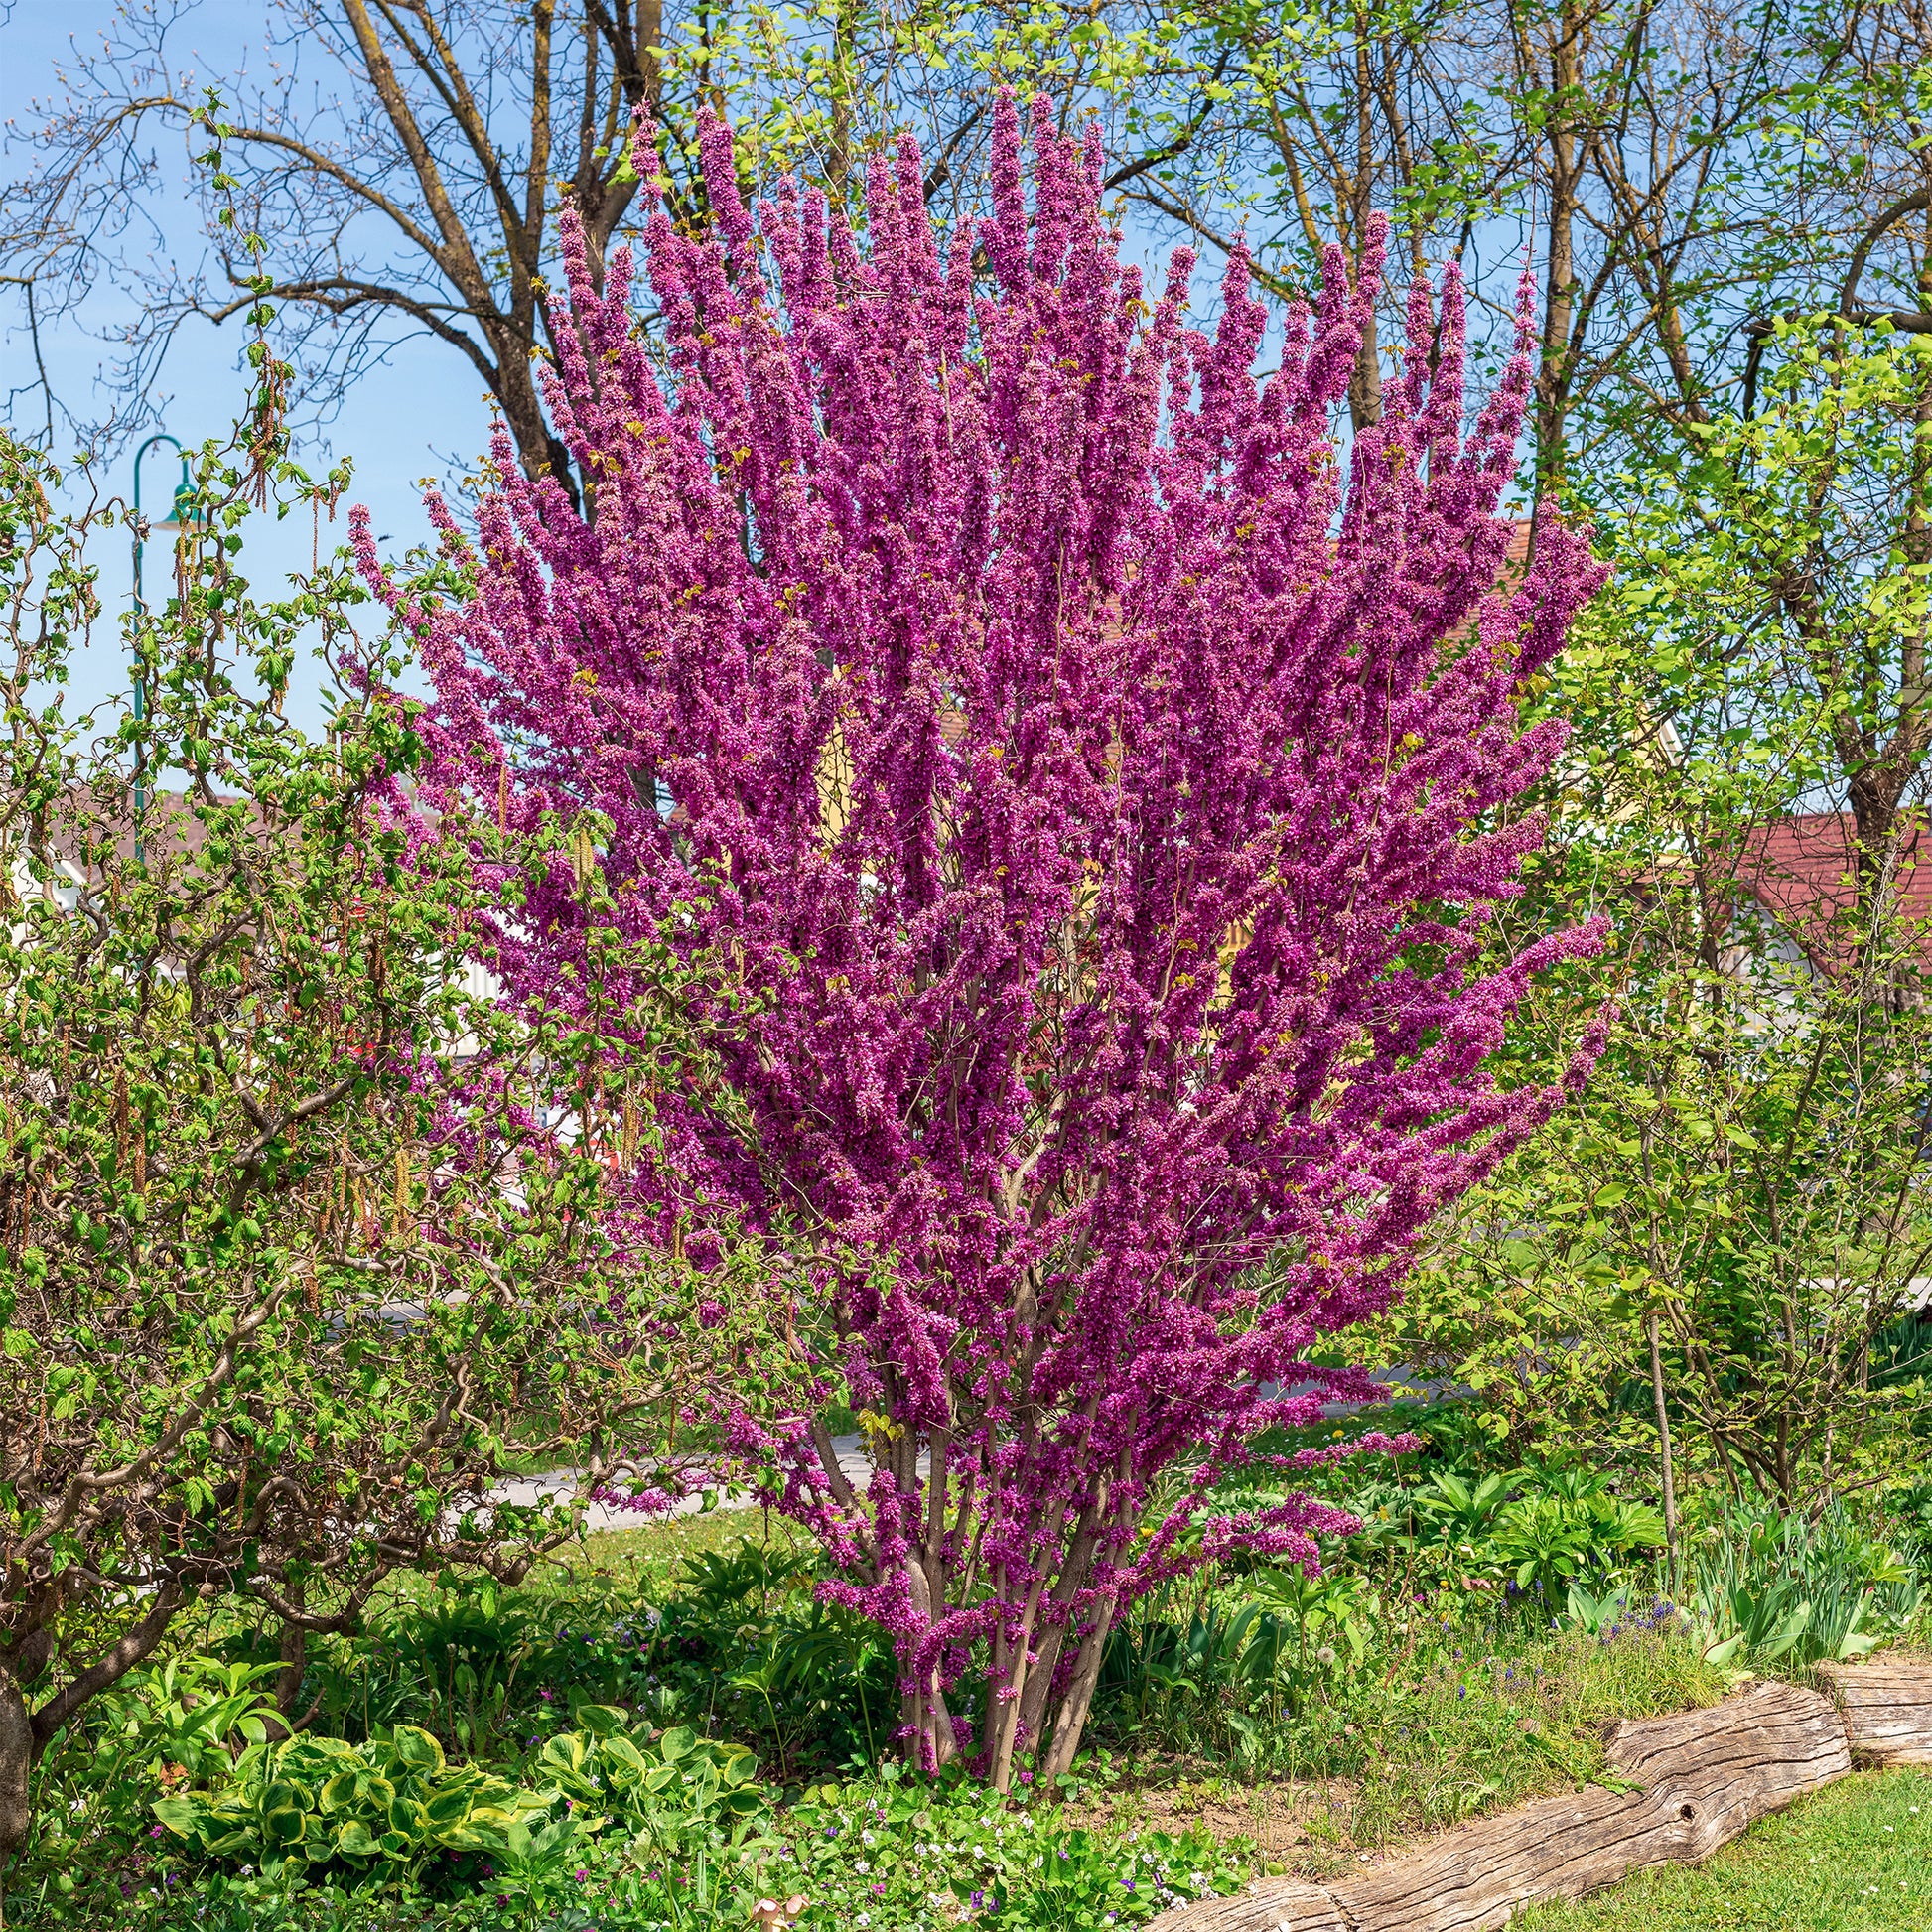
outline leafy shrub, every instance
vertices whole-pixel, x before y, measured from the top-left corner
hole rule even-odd
[[[256,1687],[276,1673],[277,1665],[228,1663],[191,1654],[135,1674],[126,1681],[125,1695],[106,1708],[118,1715],[110,1728],[126,1741],[125,1760],[160,1771],[171,1765],[193,1780],[227,1770],[240,1747],[266,1743],[273,1724],[284,1732],[273,1699]]]
[[[1561,1603],[1573,1578],[1610,1579],[1635,1556],[1665,1544],[1665,1524],[1657,1509],[1613,1496],[1605,1474],[1574,1470],[1494,1472],[1478,1477],[1439,1468],[1403,1501],[1409,1523],[1408,1546],[1449,1568],[1507,1582],[1551,1604]]]
[[[1410,1499],[1416,1527],[1411,1532],[1418,1542],[1473,1557],[1480,1545],[1486,1542],[1496,1520],[1510,1500],[1509,1477],[1497,1472],[1472,1480],[1452,1470],[1438,1468]]]
[[[339,1863],[385,1878],[414,1879],[433,1857],[508,1852],[510,1826],[551,1810],[552,1793],[528,1791],[474,1765],[450,1766],[439,1741],[423,1728],[401,1725],[389,1736],[351,1745],[340,1739],[307,1735],[250,1746],[237,1761],[233,1780],[217,1791],[160,1799],[152,1808],[160,1823],[203,1857],[258,1865],[271,1874],[287,1863],[301,1867]]]
[[[548,1739],[532,1767],[535,1786],[519,1784],[474,1764],[451,1765],[434,1735],[408,1725],[359,1745],[309,1735],[248,1748],[236,1763],[232,1780],[217,1791],[163,1798],[152,1807],[161,1823],[201,1857],[302,1877],[310,1867],[338,1866],[377,1886],[419,1882],[433,1860],[458,1860],[458,1875],[486,1876],[527,1886],[555,1873],[612,1823],[635,1836],[640,1863],[664,1869],[704,1863],[735,1853],[768,1804],[750,1752],[673,1729],[652,1744],[625,1734],[624,1712],[583,1705],[576,1715],[585,1727]]]
[[[534,1607],[511,1592],[500,1592],[491,1579],[471,1580],[446,1574],[431,1601],[406,1604],[382,1626],[401,1672],[428,1694],[431,1728],[440,1731],[448,1745],[467,1754],[484,1755],[502,1730],[518,1673],[537,1648]]]
[[[1609,1576],[1634,1554],[1663,1546],[1666,1530],[1661,1514],[1650,1506],[1618,1500],[1598,1487],[1579,1493],[1534,1496],[1510,1503],[1499,1515],[1487,1543],[1487,1556],[1510,1572],[1518,1590],[1536,1589],[1546,1603],[1563,1600],[1572,1580],[1581,1576]]]
[[[534,1768],[549,1781],[545,1791],[590,1803],[607,1802],[667,1861],[684,1857],[697,1846],[718,1841],[741,1843],[748,1823],[768,1810],[768,1799],[758,1779],[756,1758],[742,1747],[700,1739],[683,1726],[666,1731],[653,1745],[636,1741],[611,1723],[622,1714],[587,1706],[578,1715],[597,1725],[589,1732],[568,1732],[546,1743]]]

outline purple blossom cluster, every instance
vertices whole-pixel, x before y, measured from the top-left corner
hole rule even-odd
[[[506,877],[494,963],[513,1000],[586,1002],[600,935],[669,946],[694,969],[689,1011],[709,1071],[656,1095],[656,1135],[627,1184],[635,1224],[703,1267],[731,1239],[805,1258],[790,1388],[745,1390],[717,1420],[773,1504],[819,1535],[837,1570],[823,1593],[892,1631],[901,1660],[904,1736],[928,1767],[964,1749],[1003,1790],[1027,1755],[1045,1776],[1070,1765],[1113,1620],[1161,1581],[1238,1550],[1316,1569],[1316,1536],[1352,1523],[1310,1499],[1215,1514],[1208,1494],[1260,1433],[1384,1395],[1363,1371],[1314,1366],[1310,1353],[1395,1297],[1421,1230],[1560,1101],[1560,1088],[1502,1092],[1486,1066],[1533,975],[1597,943],[1590,929],[1552,934],[1500,966],[1482,963],[1484,925],[1543,829],[1512,803],[1551,766],[1561,729],[1520,726],[1515,701],[1600,579],[1581,536],[1549,524],[1520,578],[1502,579],[1509,525],[1496,516],[1531,376],[1528,309],[1499,388],[1465,428],[1463,295],[1453,270],[1410,293],[1407,349],[1381,418],[1339,454],[1332,431],[1382,269],[1378,229],[1354,285],[1332,251],[1316,298],[1280,318],[1276,373],[1254,376],[1271,322],[1236,251],[1212,335],[1186,324],[1193,256],[1180,250],[1151,303],[1103,218],[1098,139],[1062,140],[1036,107],[1029,166],[1011,98],[994,128],[991,218],[934,235],[911,141],[871,166],[863,243],[836,207],[789,183],[748,209],[722,124],[703,135],[710,228],[690,233],[657,205],[644,233],[658,333],[637,329],[626,251],[594,274],[579,226],[564,224],[570,287],[547,402],[594,499],[581,515],[557,481],[525,481],[501,432],[472,539],[438,500],[444,588],[392,582],[358,521],[361,559],[435,680],[422,802],[507,825],[595,824],[600,894],[563,858],[533,888]],[[819,1411],[836,1399],[869,1416],[877,1467],[862,1487],[843,1472]],[[946,1703],[971,1666],[989,1685],[977,1724]],[[632,157],[656,196],[655,130],[639,125]],[[1177,1463],[1192,1470],[1163,1512],[1156,1486]],[[598,1025],[627,1010],[605,977]]]

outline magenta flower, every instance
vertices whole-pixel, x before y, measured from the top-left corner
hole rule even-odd
[[[524,481],[501,430],[473,543],[435,500],[454,589],[391,582],[358,513],[357,551],[435,681],[418,799],[476,824],[479,875],[501,878],[489,827],[585,826],[602,885],[586,891],[582,842],[532,885],[505,877],[491,959],[512,1000],[583,1009],[604,937],[665,948],[687,967],[703,1076],[655,1078],[655,1131],[615,1172],[618,1234],[716,1270],[732,1242],[769,1243],[779,1335],[716,1417],[771,1504],[820,1536],[840,1574],[821,1592],[891,1632],[899,1658],[902,1742],[927,1766],[967,1751],[1003,1790],[1028,1754],[1048,1778],[1068,1769],[1115,1618],[1163,1581],[1240,1550],[1313,1571],[1317,1536],[1352,1521],[1307,1498],[1225,1514],[1207,1496],[1258,1433],[1384,1393],[1363,1371],[1311,1363],[1326,1337],[1389,1304],[1426,1226],[1558,1104],[1560,1090],[1501,1091],[1488,1068],[1532,977],[1597,943],[1593,930],[1551,935],[1491,969],[1482,942],[1542,826],[1513,803],[1551,767],[1562,730],[1520,727],[1515,704],[1600,577],[1583,540],[1552,522],[1520,578],[1504,579],[1506,488],[1535,346],[1527,299],[1501,388],[1465,424],[1463,296],[1454,271],[1410,291],[1408,346],[1379,421],[1339,452],[1332,434],[1382,268],[1376,228],[1356,287],[1331,251],[1317,299],[1271,321],[1235,252],[1211,337],[1186,327],[1192,256],[1178,252],[1151,305],[1101,215],[1102,156],[1035,113],[1029,209],[1017,109],[1003,98],[993,128],[992,218],[941,240],[929,226],[914,144],[872,164],[865,248],[819,195],[790,186],[748,210],[722,124],[703,132],[710,232],[649,207],[644,231],[662,349],[634,328],[626,250],[594,282],[580,224],[565,217],[570,293],[547,402],[596,496],[587,521],[554,480]],[[855,1486],[815,1418],[834,1401],[871,1413],[874,1471]],[[614,1086],[665,1036],[605,972],[596,1025],[630,1032]],[[1158,1522],[1144,1522],[1156,1481],[1178,1457],[1204,1454],[1199,1477]],[[753,1344],[722,1291],[698,1311],[728,1364]],[[977,1724],[946,1701],[969,1673],[989,1687]],[[655,130],[638,125],[632,156],[656,194]],[[1409,1445],[1370,1437],[1310,1459]]]

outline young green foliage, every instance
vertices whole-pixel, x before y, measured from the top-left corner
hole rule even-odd
[[[1707,424],[1689,456],[1629,478],[1596,526],[1617,570],[1539,696],[1576,729],[1552,787],[1554,839],[1523,901],[1498,922],[1505,948],[1560,909],[1610,912],[1619,1014],[1587,1094],[1467,1200],[1386,1331],[1392,1358],[1429,1367],[1477,1392],[1498,1439],[1588,1453],[1662,1453],[1661,1412],[1691,1472],[1791,1503],[1887,1481],[1908,1462],[1929,1408],[1918,1311],[1932,1255],[1923,1181],[1932,1044],[1923,840],[1932,732],[1925,664],[1932,563],[1932,339],[1819,319],[1779,326],[1767,354],[1757,414]],[[1529,992],[1521,1078],[1535,1079],[1596,1009],[1603,975],[1556,974]]]
[[[510,1581],[574,1530],[570,1499],[517,1509],[490,1493],[508,1467],[574,1459],[592,1487],[611,1478],[620,1444],[673,1431],[684,1389],[679,1266],[638,1261],[602,1209],[606,1168],[625,1155],[588,1109],[578,1075],[594,1055],[607,1080],[651,1077],[661,1026],[611,1049],[591,1026],[525,1003],[512,1023],[489,998],[465,843],[483,838],[515,869],[546,864],[564,836],[552,821],[509,839],[492,825],[400,828],[397,797],[418,753],[407,708],[383,689],[392,668],[360,662],[349,623],[352,584],[324,567],[280,603],[257,602],[236,569],[239,525],[258,482],[312,495],[254,426],[250,474],[207,452],[166,609],[136,614],[126,629],[146,703],[113,732],[66,709],[64,673],[102,610],[88,539],[118,515],[57,508],[61,479],[40,459],[0,441],[0,571],[10,646],[0,766],[0,1863],[27,1830],[31,1766],[85,1703],[153,1653],[185,1605],[237,1592],[264,1604],[285,1629],[282,1718],[292,1724],[305,1633],[353,1628],[379,1580],[398,1567],[470,1565]],[[330,667],[335,707],[326,740],[309,740],[280,715],[295,652],[314,637]],[[625,955],[632,983],[656,984],[646,946]]]

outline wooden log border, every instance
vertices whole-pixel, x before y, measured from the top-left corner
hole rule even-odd
[[[1890,1656],[1848,1666],[1820,1666],[1824,1692],[1781,1683],[1755,1683],[1708,1709],[1617,1724],[1605,1739],[1607,1764],[1632,1791],[1592,1786],[1464,1824],[1362,1874],[1324,1886],[1283,1878],[1262,1879],[1242,1895],[1201,1900],[1160,1915],[1148,1932],[1494,1932],[1533,1901],[1579,1898],[1642,1869],[1671,1863],[1698,1863],[1757,1821],[1863,1765],[1932,1764],[1932,1661]]]

